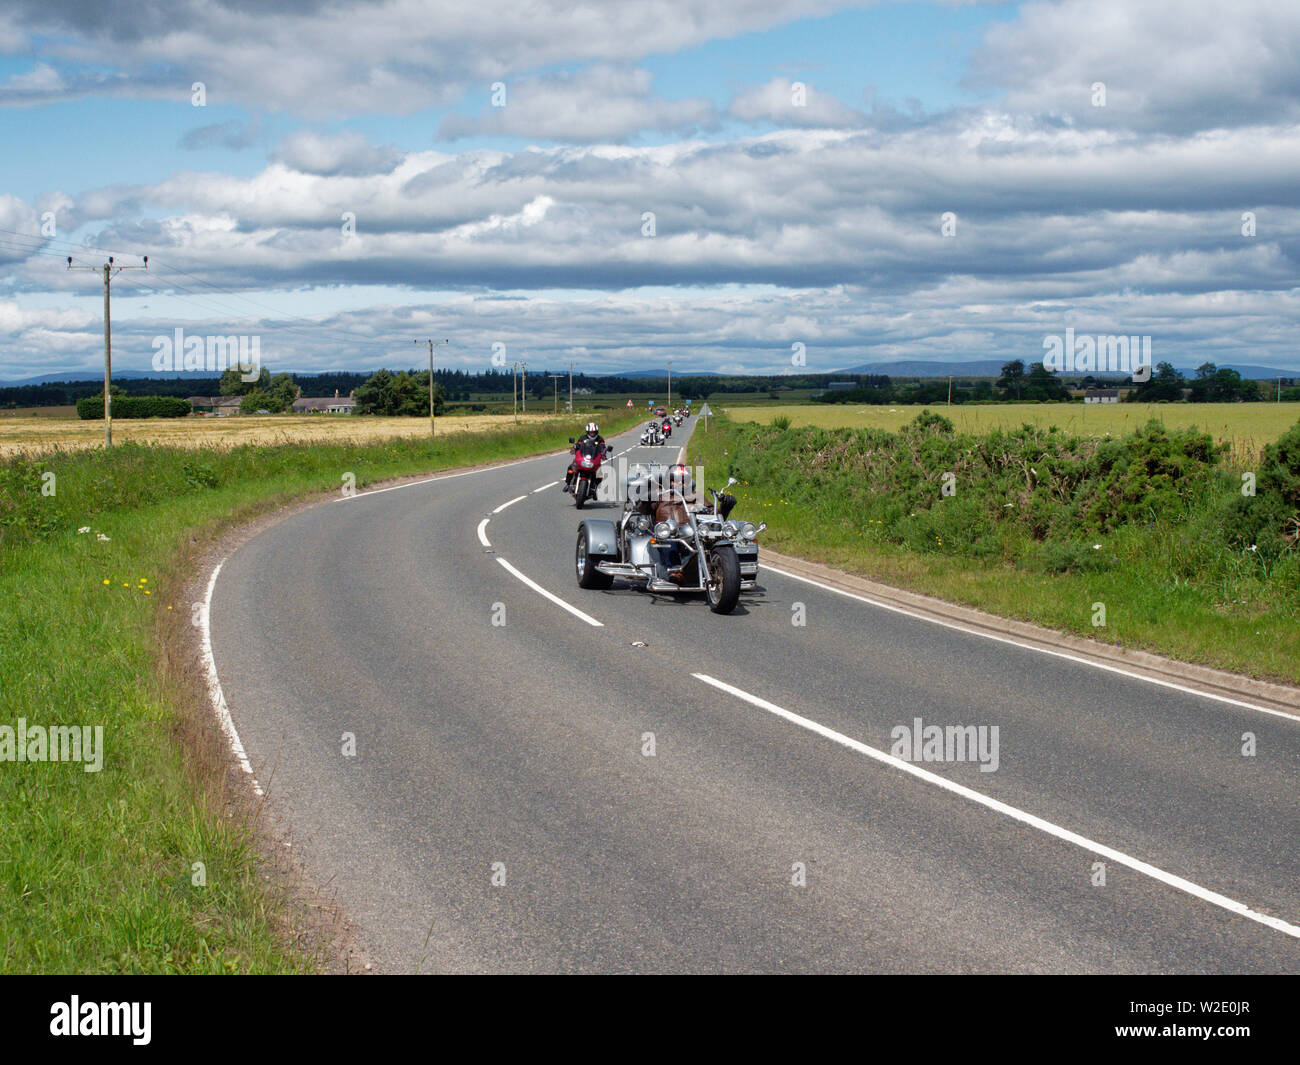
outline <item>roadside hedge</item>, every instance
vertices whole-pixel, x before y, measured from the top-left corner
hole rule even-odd
[[[113,418],[130,419],[160,417],[167,418],[185,417],[194,412],[191,403],[186,400],[170,396],[114,396],[112,406]],[[84,397],[76,402],[78,417],[85,420],[102,420],[104,415],[102,393],[96,396]]]

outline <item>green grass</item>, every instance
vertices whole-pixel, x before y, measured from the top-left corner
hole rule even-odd
[[[0,723],[102,725],[106,752],[102,772],[88,773],[78,764],[0,762],[0,972],[278,972],[310,970],[318,961],[295,936],[302,914],[264,874],[253,826],[224,789],[220,736],[176,646],[192,615],[182,591],[202,545],[220,532],[292,498],[339,490],[345,473],[354,474],[358,487],[384,478],[543,452],[562,446],[572,422],[428,440],[391,440],[368,446],[266,446],[211,452],[133,445],[102,451],[71,451],[0,463]],[[40,495],[44,471],[57,474],[55,496]],[[206,866],[206,887],[192,884],[195,862]]]
[[[933,596],[1089,638],[1286,683],[1300,684],[1300,550],[1266,538],[1260,529],[1238,538],[1240,472],[1229,456],[1195,460],[1196,438],[1177,436],[1162,459],[1134,444],[1103,477],[1094,469],[1096,449],[1121,447],[1045,433],[983,438],[936,434],[763,428],[719,418],[692,439],[688,459],[710,471],[710,483],[735,474],[739,513],[770,525],[760,540],[773,549]],[[957,471],[957,496],[943,499],[939,480],[948,469]],[[1105,606],[1105,625],[1093,625],[1098,602]],[[1038,482],[1031,489],[1024,474],[1036,470]]]

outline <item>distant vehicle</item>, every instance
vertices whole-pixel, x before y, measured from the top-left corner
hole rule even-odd
[[[662,405],[655,407],[655,414],[660,417],[664,416],[666,412],[666,408]]]

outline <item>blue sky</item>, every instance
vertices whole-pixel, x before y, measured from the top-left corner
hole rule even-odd
[[[449,360],[479,369],[497,341],[536,365],[576,363],[593,372],[644,369],[665,357],[701,370],[783,372],[792,342],[806,344],[811,370],[899,359],[1040,358],[1044,337],[1062,331],[1153,335],[1156,358],[1295,366],[1297,222],[1300,12],[1244,0],[1225,23],[1218,4],[1196,1],[1047,0],[1029,4],[650,0],[638,5],[507,4],[502,0],[264,3],[185,0],[159,8],[86,8],[70,0],[15,0],[0,16],[0,137],[8,149],[0,189],[0,379],[94,367],[100,358],[94,277],[63,272],[60,256],[151,255],[150,274],[125,275],[115,294],[115,363],[145,370],[153,338],[181,325],[203,334],[257,333],[273,365],[294,370],[367,368],[404,355],[412,329],[450,334]],[[206,106],[191,106],[192,82],[205,82]],[[488,103],[496,81],[507,86],[504,108]]]

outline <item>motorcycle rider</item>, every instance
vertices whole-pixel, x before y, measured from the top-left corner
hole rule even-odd
[[[572,452],[575,456],[581,447],[586,443],[595,443],[603,450],[607,447],[604,438],[600,435],[597,423],[589,422],[586,426],[583,434],[573,445]],[[566,477],[562,492],[569,493],[573,492],[573,482],[576,476],[576,467],[572,460],[566,472]]]

